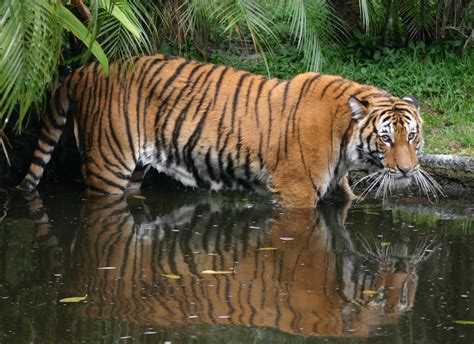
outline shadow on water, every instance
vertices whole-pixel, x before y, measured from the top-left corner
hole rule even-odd
[[[3,297],[0,332],[3,339],[59,341],[75,340],[115,342],[119,340],[190,342],[272,342],[358,339],[368,340],[381,337],[415,339],[421,335],[430,337],[430,328],[442,321],[426,314],[414,315],[417,303],[425,310],[434,292],[420,289],[419,271],[425,264],[438,265],[446,256],[446,228],[438,222],[419,218],[413,223],[413,214],[395,205],[385,210],[379,205],[351,208],[350,204],[329,203],[315,210],[303,209],[275,209],[264,202],[255,203],[230,197],[216,199],[200,194],[185,196],[151,194],[145,199],[129,196],[100,197],[83,200],[73,195],[43,200],[38,193],[10,195],[2,199],[19,206],[4,206],[3,227],[23,228],[23,235],[0,227],[3,236],[1,252],[0,291]],[[75,304],[58,304],[61,297],[86,295],[86,301]],[[428,280],[447,277],[452,271],[424,273]],[[204,270],[224,271],[226,274],[208,275]],[[465,334],[462,327],[453,338],[462,339]],[[15,245],[23,245],[23,255],[16,251]],[[33,244],[26,251],[24,242],[29,239]],[[19,321],[21,314],[29,314],[28,319]],[[458,315],[470,316],[473,312]]]

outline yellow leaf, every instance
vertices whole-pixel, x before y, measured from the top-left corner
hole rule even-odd
[[[132,195],[133,198],[142,200],[146,199],[146,197],[139,195]]]
[[[162,276],[167,278],[170,279],[181,279],[181,276],[172,274],[163,274]]]
[[[389,246],[390,244],[390,242],[389,242],[383,241],[385,242],[381,242],[380,245],[382,247]]]
[[[373,290],[364,290],[363,293],[364,296],[367,296],[372,297],[376,295],[377,293],[377,291]]]
[[[219,271],[209,270],[205,270],[200,273],[205,274],[231,274],[234,272],[232,271]]]
[[[257,251],[268,251],[277,250],[277,248],[273,247],[261,247],[263,248],[258,248]]]
[[[470,320],[456,320],[454,321],[453,322],[453,323],[465,325],[474,325],[474,321]]]
[[[84,296],[74,297],[70,297],[64,298],[59,300],[60,303],[75,303],[83,301],[87,298],[87,294]]]

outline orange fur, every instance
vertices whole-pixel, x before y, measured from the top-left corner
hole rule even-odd
[[[135,59],[135,71],[122,69],[116,64],[111,67],[111,76],[105,77],[99,64],[94,64],[80,69],[67,78],[54,97],[50,116],[45,116],[45,124],[28,173],[21,184],[21,188],[32,188],[37,185],[64,126],[68,112],[74,116],[74,128],[77,144],[83,160],[82,168],[88,193],[120,194],[125,190],[139,187],[148,167],[152,166],[189,185],[219,190],[223,187],[251,189],[262,187],[271,190],[280,205],[292,207],[314,207],[318,201],[337,185],[342,185],[350,196],[350,189],[344,179],[350,169],[374,164],[379,168],[417,168],[416,148],[422,139],[421,122],[417,108],[410,102],[393,97],[381,90],[335,76],[312,73],[301,74],[290,80],[271,79],[226,67],[158,55]],[[368,136],[381,125],[374,120],[390,109],[393,123],[398,123],[394,146],[384,147],[377,135]],[[406,111],[416,121],[417,139],[411,143],[406,140],[406,126],[397,122],[398,114]],[[386,158],[374,162],[367,156],[374,147],[372,143],[366,145],[364,140],[369,140],[386,151]],[[366,151],[362,157],[356,150],[357,144]]]

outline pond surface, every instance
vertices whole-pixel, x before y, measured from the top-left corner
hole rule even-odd
[[[39,194],[0,190],[0,342],[10,343],[85,342],[117,343],[138,342],[167,343],[317,343],[321,342],[420,343],[474,343],[474,325],[456,323],[474,320],[474,232],[472,224],[472,203],[447,201],[431,204],[420,199],[405,197],[387,201],[367,200],[352,205],[328,202],[316,210],[285,210],[273,208],[267,199],[245,194],[231,193],[223,195],[183,191],[160,193],[145,190],[141,196],[86,198],[82,192],[70,189],[61,191],[50,189]],[[62,298],[86,296],[85,300],[75,303],[61,303]],[[208,275],[206,269],[219,273]]]

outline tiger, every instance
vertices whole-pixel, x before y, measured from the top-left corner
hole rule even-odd
[[[153,167],[188,186],[218,191],[224,188],[245,190],[270,191],[276,204],[286,207],[312,207],[338,187],[342,187],[349,198],[355,198],[348,181],[348,171],[360,168],[379,171],[371,175],[384,191],[415,182],[425,193],[434,192],[435,181],[420,168],[418,157],[424,142],[423,125],[418,101],[412,96],[397,98],[383,90],[336,76],[312,72],[300,74],[289,80],[265,77],[225,66],[199,62],[161,54],[134,58],[133,68],[114,63],[110,66],[110,75],[106,76],[101,65],[96,63],[80,68],[65,78],[51,99],[51,111],[44,117],[43,124],[28,172],[19,185],[19,189],[35,189],[66,124],[68,115],[72,116],[76,144],[81,156],[81,171],[84,176],[87,194],[120,194],[126,191],[139,189],[148,168]]]
[[[357,239],[344,225],[348,206],[339,204],[323,207],[316,211],[310,208],[287,208],[283,211],[268,206],[238,207],[204,197],[186,202],[152,202],[125,195],[89,196],[83,205],[80,216],[81,222],[75,234],[63,237],[72,237],[70,244],[61,243],[67,253],[60,295],[87,295],[87,303],[77,305],[71,312],[79,319],[124,320],[149,328],[174,330],[195,324],[231,325],[251,329],[277,329],[283,333],[297,336],[366,337],[377,335],[380,329],[397,323],[414,305],[417,286],[417,266],[429,256],[422,253],[387,249],[385,258],[380,256],[372,244],[358,245]],[[224,273],[214,275],[205,274],[206,269]],[[418,247],[434,248],[426,243]],[[38,211],[36,200],[32,205]],[[367,262],[366,256],[375,262]]]

